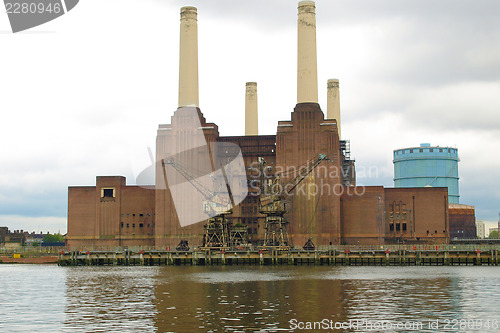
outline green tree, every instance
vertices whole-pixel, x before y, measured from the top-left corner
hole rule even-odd
[[[59,233],[55,234],[46,234],[43,239],[43,242],[46,243],[63,242],[65,241],[64,236]]]
[[[494,230],[495,231],[490,232],[489,238],[492,239],[498,239],[498,231]]]

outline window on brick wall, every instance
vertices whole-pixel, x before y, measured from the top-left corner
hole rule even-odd
[[[114,188],[105,188],[103,189],[102,190],[102,197],[105,198],[113,198],[115,196],[114,191],[115,191]]]

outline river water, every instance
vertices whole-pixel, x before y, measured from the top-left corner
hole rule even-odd
[[[61,267],[49,265],[0,265],[0,332],[288,332],[418,332],[500,332],[500,267],[366,267],[290,266],[250,266],[102,267]]]

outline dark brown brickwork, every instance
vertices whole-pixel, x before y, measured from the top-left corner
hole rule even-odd
[[[340,196],[333,194],[337,189],[338,193],[342,185],[341,169],[342,161],[339,157],[339,139],[335,120],[326,120],[322,111],[317,103],[299,103],[291,114],[291,121],[279,121],[277,135],[277,148],[276,163],[277,167],[286,170],[290,168],[298,168],[308,161],[321,154],[326,154],[331,161],[326,161],[305,179],[293,193],[288,217],[294,245],[304,245],[308,238],[312,238],[314,244],[340,244],[341,240],[340,229]]]
[[[261,157],[265,159],[266,165],[275,168],[276,162],[276,135],[263,135],[261,136],[241,136],[219,137],[217,142],[228,142],[236,144],[240,147],[247,170],[247,178],[249,186],[249,196],[239,205],[233,209],[232,219],[234,223],[239,223],[248,227],[250,237],[252,242],[263,242],[265,231],[264,227],[265,215],[258,213],[259,193],[258,181],[260,181],[258,162],[258,158]]]
[[[450,204],[449,207],[450,239],[457,238],[462,238],[473,239],[477,238],[477,231],[475,221],[475,210],[474,206],[465,205],[457,204]]]
[[[384,211],[385,207],[384,203],[385,197],[385,192],[383,186],[372,186],[368,187],[359,187],[349,188],[341,197],[341,228],[342,244],[364,245],[367,244],[384,244],[385,230]]]

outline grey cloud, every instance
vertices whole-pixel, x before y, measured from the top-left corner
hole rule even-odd
[[[206,1],[196,0],[189,3],[198,8],[199,21],[205,16],[214,19],[243,21],[248,22],[257,29],[265,27],[278,27],[291,26],[295,23],[297,2],[286,0],[272,0],[274,1],[262,0],[247,1],[239,0],[220,0]],[[179,7],[186,6],[186,2],[181,0],[177,0],[168,4],[170,5],[173,3]],[[161,0],[156,1],[165,2]]]
[[[402,83],[398,85],[393,82],[383,82],[372,85],[362,83],[353,88],[363,92],[362,97],[364,102],[349,110],[343,118],[345,122],[353,122],[361,119],[385,119],[389,121],[394,117],[400,118],[403,124],[411,124],[413,130],[420,128],[449,131],[466,130],[484,130],[496,133],[500,132],[500,117],[497,116],[500,109],[500,100],[499,95],[500,83],[478,82],[472,82],[438,86],[407,84]]]
[[[462,27],[449,26],[440,28],[442,31],[434,31],[429,27],[420,29],[418,25],[414,25],[411,31],[403,35],[390,36],[385,44],[380,46],[384,51],[383,56],[373,58],[374,68],[368,75],[374,78],[383,78],[399,82],[436,86],[453,82],[474,81],[493,81],[498,80],[500,73],[500,47],[496,46],[500,44],[500,26],[490,31],[485,31],[479,39],[474,32],[462,31]]]
[[[439,1],[418,1],[382,0],[377,1],[349,0],[324,1],[316,0],[318,29],[332,32],[345,26],[353,27],[358,26],[373,27],[373,32],[367,32],[369,38],[377,38],[377,31],[382,29],[384,39],[379,47],[383,49],[381,55],[366,55],[373,60],[372,69],[366,76],[376,79],[382,77],[399,82],[436,85],[459,81],[482,80],[496,80],[500,75],[500,26],[497,14],[500,10],[500,2],[484,0],[476,1],[455,0]],[[270,1],[215,0],[208,2],[199,0],[191,3],[199,8],[199,18],[201,23],[204,15],[213,20],[228,20],[244,22],[256,29],[294,29],[296,24],[296,11],[297,1],[284,0]],[[185,1],[175,1],[178,7],[186,5]],[[349,44],[338,47],[349,48]]]
[[[4,198],[0,201],[0,211],[2,215],[21,215],[31,217],[42,217],[47,216],[66,217],[67,213],[67,188],[61,187],[60,189],[52,191],[47,191],[43,194],[39,193],[28,193],[26,190],[8,191],[1,190],[0,196]]]

